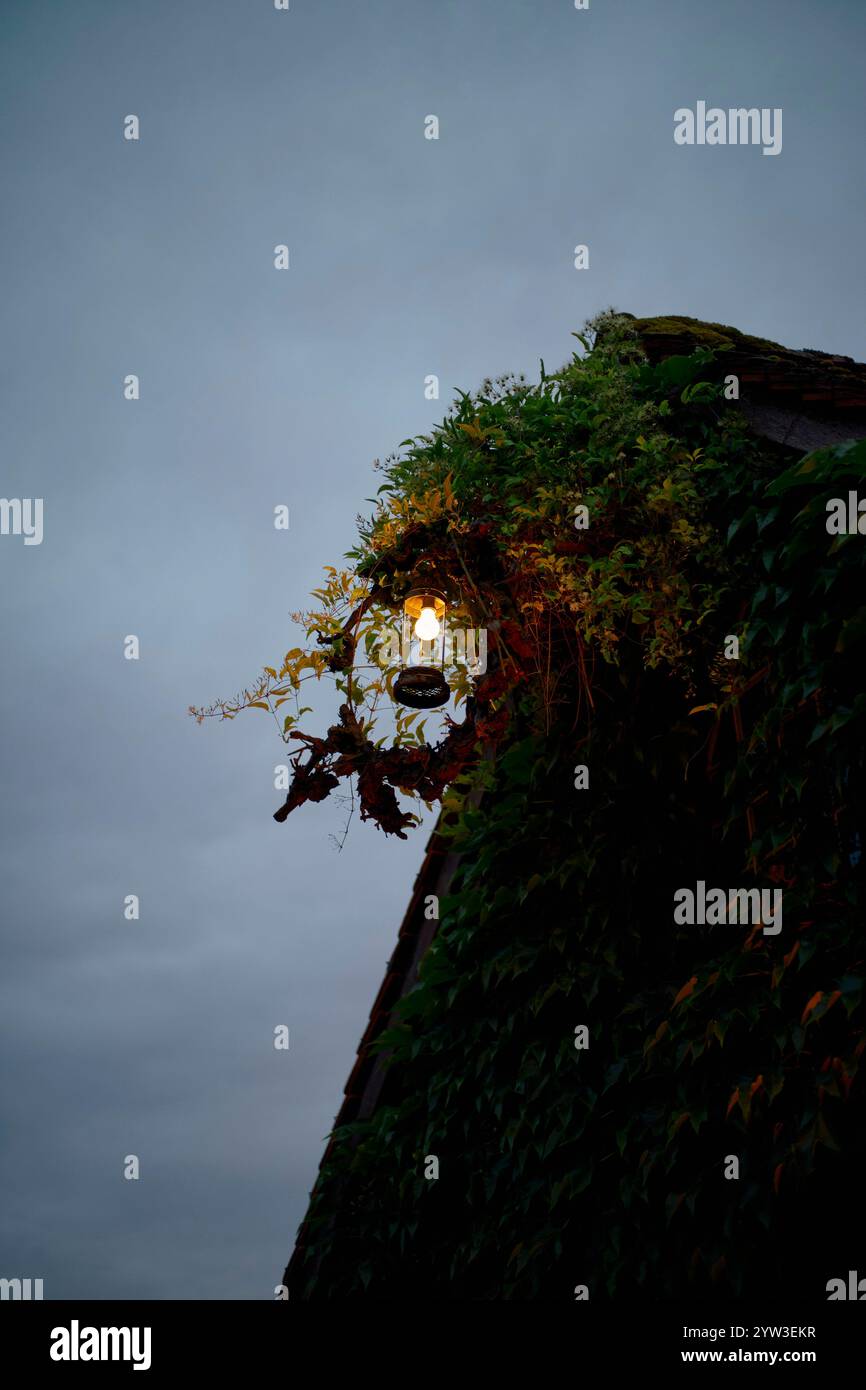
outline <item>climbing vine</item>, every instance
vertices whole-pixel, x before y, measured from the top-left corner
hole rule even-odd
[[[718,610],[733,576],[723,540],[708,513],[707,490],[738,457],[747,466],[750,450],[742,426],[720,406],[719,387],[698,378],[714,355],[705,349],[653,369],[643,361],[636,335],[625,318],[606,314],[579,336],[585,353],[533,386],[511,376],[485,382],[475,395],[460,393],[449,416],[428,435],[402,442],[401,452],[386,461],[373,516],[362,526],[350,569],[327,566],[315,609],[294,615],[314,645],[292,649],[237,698],[190,711],[196,718],[232,719],[243,709],[264,710],[275,718],[285,741],[302,745],[293,758],[293,781],[279,819],[307,800],[322,800],[344,778],[357,777],[362,816],[401,836],[418,818],[398,806],[395,787],[431,804],[477,757],[479,747],[504,737],[513,691],[534,703],[540,724],[549,729],[564,709],[592,707],[592,666],[616,663],[620,643],[636,649],[649,669],[662,668],[694,685],[712,644],[706,621]],[[488,674],[473,683],[462,666],[450,671],[455,703],[465,714],[459,725],[448,712],[440,719],[438,742],[426,735],[431,716],[397,709],[394,728],[381,735],[382,716],[393,717],[393,671],[378,664],[383,638],[421,560],[449,575],[456,596],[450,620],[485,627],[492,657]],[[299,730],[301,685],[331,676],[341,699],[337,722],[321,738]],[[689,448],[672,424],[672,399],[705,421]]]
[[[294,649],[237,700],[194,713],[230,718],[247,706],[278,711],[306,679],[335,679],[340,717],[323,737],[303,733],[289,714],[281,732],[298,743],[292,785],[280,817],[355,777],[364,816],[402,836],[416,820],[397,793],[445,803],[439,833],[461,856],[418,980],[374,1046],[388,1061],[383,1098],[371,1118],[338,1128],[319,1177],[290,1276],[300,1297],[573,1299],[573,1286],[586,1283],[594,1297],[729,1298],[767,1290],[822,1297],[825,1280],[853,1266],[863,1225],[859,1187],[864,1159],[862,863],[864,544],[861,536],[827,534],[826,502],[864,484],[866,445],[849,442],[803,457],[752,434],[723,387],[729,329],[687,351],[651,363],[633,320],[610,312],[589,325],[570,363],[533,384],[507,376],[458,398],[444,422],[385,462],[377,503],[345,570],[331,570],[304,625],[314,647]],[[488,629],[491,658],[481,678],[453,677],[461,722],[446,714],[434,740],[416,715],[401,716],[393,737],[380,733],[394,675],[374,665],[377,636],[423,561],[452,578],[465,620]],[[784,889],[784,929],[675,926],[671,915],[674,890],[696,882]],[[738,1157],[741,1180],[725,1182],[723,1160]],[[439,1180],[424,1179],[429,1154],[441,1161]],[[582,1024],[590,1046],[574,1047]]]

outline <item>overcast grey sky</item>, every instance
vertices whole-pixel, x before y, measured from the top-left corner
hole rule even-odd
[[[864,7],[860,0],[594,0],[584,13],[565,0],[293,0],[287,14],[260,0],[1,0],[0,75],[3,319],[0,497],[44,499],[44,543],[0,535],[2,702],[0,1276],[44,1278],[46,1298],[269,1298],[280,1276],[424,849],[425,831],[402,843],[355,823],[342,855],[328,841],[342,826],[341,806],[306,807],[277,826],[273,770],[284,751],[264,714],[196,728],[185,708],[232,694],[300,639],[288,616],[354,540],[354,517],[378,484],[369,463],[443,415],[453,387],[473,388],[487,375],[561,364],[586,318],[610,303],[638,314],[677,312],[725,322],[787,343],[864,357]],[[675,146],[673,111],[696,104],[783,108],[783,151]],[[124,921],[123,898],[140,894],[141,921]],[[290,532],[273,530],[273,507],[290,505]],[[140,375],[141,400],[123,400],[125,374]],[[424,400],[424,377],[439,374],[443,400]],[[324,689],[308,728],[323,728],[330,708]],[[140,1156],[141,1180],[123,1180],[124,1155]],[[141,661],[122,659],[127,633],[140,636]],[[275,244],[289,244],[291,270],[273,269]],[[271,1045],[277,1023],[291,1028],[288,1054]],[[138,143],[121,138],[127,113],[141,120]],[[573,269],[575,244],[590,246],[590,269]],[[440,118],[439,141],[423,138],[428,114]]]

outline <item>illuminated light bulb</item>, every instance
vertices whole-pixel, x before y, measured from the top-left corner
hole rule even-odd
[[[429,641],[438,637],[441,629],[434,608],[427,606],[422,608],[414,627],[414,633],[420,640]]]

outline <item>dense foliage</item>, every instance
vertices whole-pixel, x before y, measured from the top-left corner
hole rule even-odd
[[[822,1298],[826,1280],[862,1263],[863,1051],[862,837],[864,537],[827,535],[825,503],[864,483],[864,444],[825,449],[805,460],[751,435],[721,386],[725,353],[706,348],[650,365],[627,318],[608,314],[589,327],[582,356],[534,386],[509,378],[460,398],[444,423],[387,463],[380,504],[363,531],[350,577],[334,572],[308,625],[328,653],[290,653],[250,694],[266,707],[299,682],[302,660],[334,671],[345,695],[340,720],[322,740],[303,735],[286,810],[356,775],[363,812],[399,834],[412,823],[395,790],[446,800],[442,829],[463,857],[420,977],[378,1046],[391,1054],[384,1100],[370,1120],[338,1131],[314,1193],[293,1283],[302,1297],[571,1299],[581,1283],[592,1296],[723,1297],[769,1291]],[[377,746],[371,723],[392,676],[365,683],[351,668],[423,559],[459,582],[463,611],[493,635],[488,674],[463,688],[465,718],[429,747],[404,718],[394,747]],[[672,894],[700,880],[709,886],[784,889],[784,927],[773,937],[759,926],[675,926]],[[440,1159],[439,1180],[424,1179],[426,1155]],[[739,1157],[740,1178],[725,1179],[726,1155]],[[465,803],[466,788],[482,785],[481,807]],[[588,789],[575,788],[576,766],[588,768]],[[588,1026],[589,1047],[575,1048],[577,1026]],[[724,657],[729,636],[739,637],[739,658]]]

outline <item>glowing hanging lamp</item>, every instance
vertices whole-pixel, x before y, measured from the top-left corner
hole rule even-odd
[[[444,674],[446,652],[447,596],[443,588],[419,581],[410,590],[403,601],[401,654],[402,666],[393,686],[394,699],[411,708],[425,710],[445,705],[450,697],[450,689]]]

